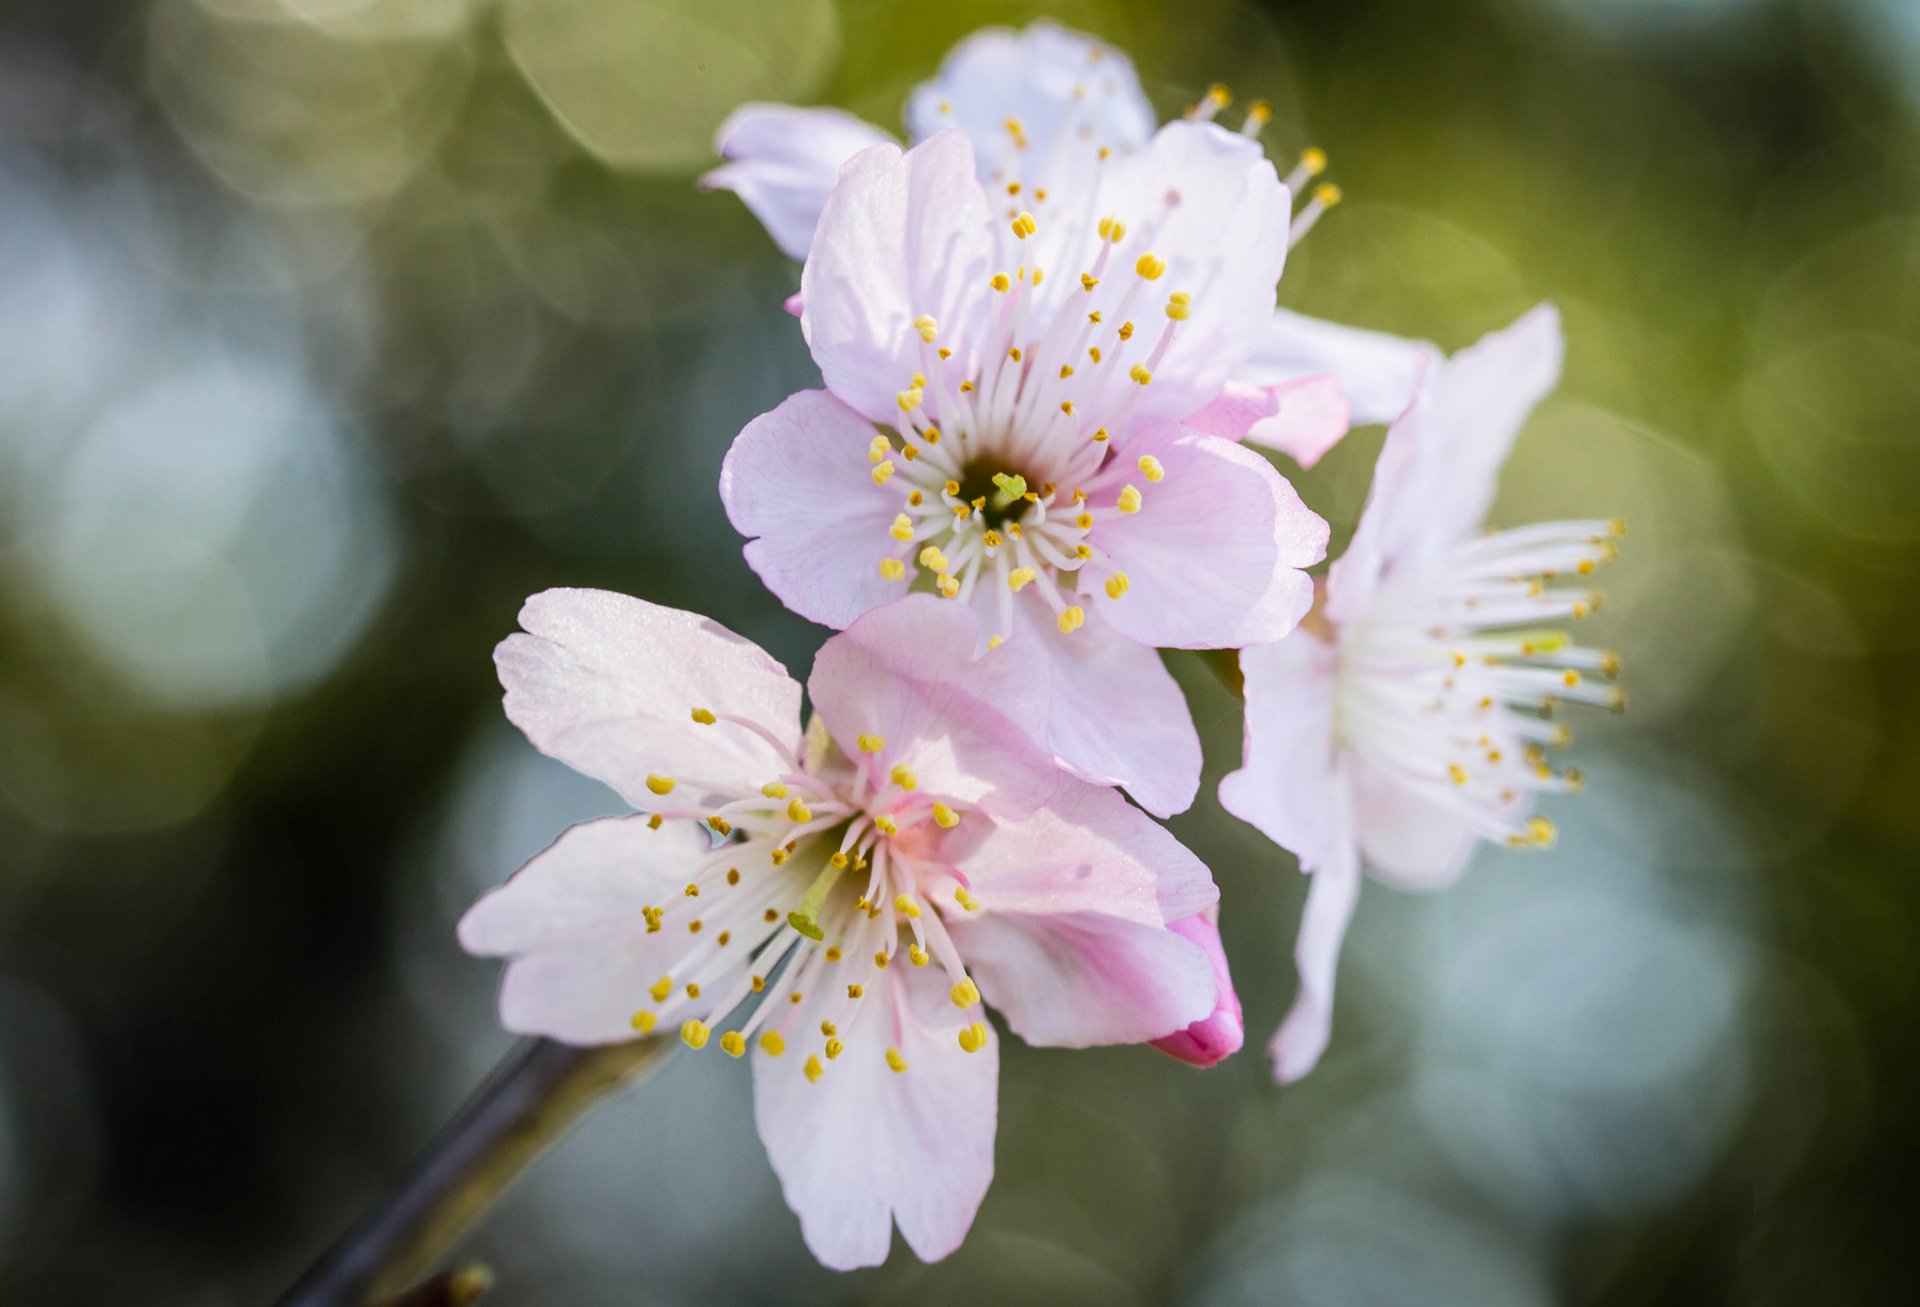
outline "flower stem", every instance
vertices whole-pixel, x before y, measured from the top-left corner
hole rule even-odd
[[[601,1047],[578,1048],[540,1039],[522,1041],[492,1073],[395,1188],[342,1236],[279,1301],[279,1307],[363,1307],[398,1297],[444,1255],[520,1174],[598,1101],[656,1068],[674,1047],[672,1039],[657,1037]]]

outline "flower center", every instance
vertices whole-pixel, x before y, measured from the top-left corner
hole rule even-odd
[[[1625,531],[1620,522],[1580,521],[1546,524],[1487,535],[1458,546],[1432,571],[1384,578],[1366,615],[1338,633],[1335,733],[1341,745],[1461,819],[1481,835],[1517,847],[1546,847],[1554,840],[1554,825],[1544,817],[1527,815],[1526,795],[1537,792],[1578,790],[1584,782],[1576,770],[1555,771],[1546,750],[1571,744],[1572,731],[1551,718],[1561,701],[1624,708],[1625,692],[1609,684],[1620,668],[1617,654],[1577,646],[1554,622],[1583,619],[1601,605],[1600,592],[1553,585],[1562,575],[1587,576],[1615,556],[1614,539]]]
[[[688,946],[648,991],[650,1003],[633,1013],[633,1027],[644,1034],[675,1020],[687,1045],[703,1048],[716,1028],[757,994],[762,999],[741,1025],[720,1035],[721,1048],[737,1058],[755,1037],[766,1056],[783,1056],[790,1037],[819,1041],[806,1059],[806,1077],[817,1081],[857,1036],[883,1037],[875,1018],[885,973],[903,952],[908,966],[938,964],[950,974],[952,999],[963,1011],[977,1006],[980,997],[944,925],[944,913],[979,909],[961,871],[940,858],[938,834],[959,824],[960,812],[919,792],[918,779],[905,761],[889,762],[885,740],[861,734],[853,759],[832,751],[814,770],[755,726],[696,708],[692,720],[720,728],[743,727],[781,752],[778,774],[756,791],[730,799],[702,820],[715,842],[677,899],[643,908],[647,933],[683,932]],[[967,1052],[985,1047],[986,1029],[978,1015],[959,1035]],[[664,797],[677,788],[673,778],[652,777],[648,787]],[[891,1045],[886,1060],[899,1073],[908,1065]]]

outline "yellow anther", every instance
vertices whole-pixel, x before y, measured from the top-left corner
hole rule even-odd
[[[987,646],[990,651],[998,648],[1004,641],[1005,637],[998,635],[990,636],[987,642]]]
[[[959,482],[956,480],[949,479],[943,483],[943,491],[945,495],[953,497],[958,497],[961,488]]]
[[[888,437],[881,435],[877,435],[871,440],[869,448],[869,460],[871,464],[876,464],[883,460],[891,451],[892,447]]]
[[[844,851],[836,851],[829,857],[829,864],[838,869],[844,869],[850,865],[851,860]]]
[[[738,1030],[729,1030],[722,1035],[720,1042],[723,1049],[728,1055],[737,1058],[744,1054],[746,1047],[745,1039]]]
[[[702,920],[696,918],[688,922],[688,928],[689,932],[695,934],[699,933],[703,926]]]
[[[890,780],[902,789],[911,792],[917,788],[917,779],[909,767],[903,763],[894,765],[890,772]]]
[[[860,984],[856,983],[847,985],[847,993],[849,998],[857,1000],[863,997],[864,990]]]
[[[1109,438],[1108,429],[1103,426],[1097,429],[1092,435],[1091,440],[1098,442],[1106,442]]]
[[[1627,524],[1623,518],[1614,518],[1609,521],[1608,530],[1613,537],[1624,537],[1627,533]]]
[[[1117,244],[1124,239],[1126,232],[1126,226],[1115,216],[1104,216],[1097,222],[1097,233],[1104,240],[1110,243]]]
[[[1124,321],[1117,330],[1117,334],[1121,340],[1125,341],[1130,340],[1135,330],[1134,324],[1130,321]]]
[[[956,1006],[965,1009],[980,1002],[980,992],[971,977],[965,977],[951,987],[950,996]]]
[[[1555,826],[1548,818],[1537,816],[1530,819],[1528,825],[1528,834],[1534,844],[1542,848],[1549,847],[1554,843],[1557,833]]]
[[[895,464],[889,459],[881,462],[871,468],[871,475],[875,485],[884,485],[893,477],[895,470]]]
[[[663,820],[661,814],[655,813],[649,817],[647,824],[650,829],[657,830],[661,827]]]
[[[988,528],[982,535],[982,545],[989,550],[997,549],[1003,542],[1002,538],[998,532]]]
[[[689,1019],[681,1026],[681,1038],[688,1047],[695,1050],[703,1048],[708,1041],[711,1031],[705,1023],[697,1019]]]
[[[917,943],[909,946],[909,957],[913,966],[920,967],[927,965],[930,955]]]
[[[884,581],[898,581],[904,579],[906,572],[905,564],[897,558],[885,558],[879,562],[879,574]]]
[[[1090,513],[1083,511],[1074,517],[1074,525],[1083,530],[1091,528],[1094,524],[1094,520]]]
[[[1014,139],[1016,147],[1024,149],[1027,143],[1024,126],[1018,119],[1009,117],[1004,120],[1003,125],[1005,129]]]
[[[794,797],[789,802],[786,809],[786,814],[789,820],[796,823],[805,823],[812,819],[812,812],[800,798]]]
[[[1142,364],[1136,363],[1130,369],[1128,374],[1131,380],[1143,386],[1149,384],[1152,379],[1152,373]]]
[[[1179,321],[1187,320],[1190,316],[1191,310],[1191,296],[1184,292],[1179,292],[1170,297],[1165,310],[1167,316],[1170,320]]]
[[[874,818],[874,826],[883,834],[890,837],[898,834],[898,828],[895,819],[888,815],[882,814]]]
[[[689,883],[685,888],[684,893],[686,897],[698,897],[700,892],[697,884]]]
[[[732,824],[718,815],[713,815],[706,818],[706,824],[717,833],[723,836],[731,834]]]
[[[973,1022],[958,1032],[958,1042],[963,1051],[970,1053],[981,1051],[987,1041],[987,1028],[983,1022]]]
[[[830,1060],[836,1059],[845,1049],[844,1043],[835,1037],[827,1041],[824,1047],[825,1056]]]
[[[941,432],[937,426],[929,425],[922,433],[923,438],[928,445],[937,445],[941,438]],[[915,492],[916,497],[911,502],[917,505],[920,501],[917,496],[919,492]],[[947,351],[943,351],[943,356]]]
[[[902,412],[912,412],[920,406],[924,398],[924,391],[918,387],[914,387],[896,393],[896,403]]]
[[[893,905],[896,911],[912,919],[917,919],[921,917],[921,909],[911,895],[903,893],[896,896]]]
[[[1143,502],[1140,490],[1131,483],[1122,488],[1116,502],[1116,506],[1120,512],[1130,514],[1139,512]]]
[[[1142,455],[1137,462],[1137,467],[1150,483],[1156,483],[1162,481],[1165,475],[1164,467],[1157,458],[1151,455]]]
[[[829,946],[824,952],[825,960],[830,963],[837,962],[841,960],[844,956],[843,951],[837,946]]]
[[[1313,193],[1313,199],[1324,208],[1330,209],[1340,203],[1342,196],[1342,191],[1337,185],[1330,183],[1323,183],[1316,187]]]
[[[935,802],[932,809],[932,814],[936,823],[943,829],[949,829],[955,826],[960,819],[958,813],[942,802]]]
[[[913,538],[914,530],[913,522],[905,513],[898,514],[888,530],[893,538],[902,542],[909,542]]]
[[[1003,272],[996,272],[989,280],[990,287],[997,292],[1005,293],[1010,289],[1011,279]]]
[[[1135,264],[1136,273],[1148,281],[1156,280],[1167,271],[1166,261],[1149,251],[1140,255]]]
[[[1061,403],[1059,407],[1061,412],[1068,416],[1072,416],[1075,411],[1075,405],[1073,401],[1069,400]]]
[[[944,572],[948,570],[948,561],[938,546],[928,545],[922,549],[918,557],[919,565],[938,572]]]
[[[1447,773],[1453,784],[1457,786],[1464,786],[1468,781],[1469,777],[1467,771],[1461,764],[1454,762],[1447,765]]]
[[[673,777],[650,774],[646,780],[646,785],[649,791],[658,796],[666,796],[674,790],[676,783]]]
[[[958,578],[948,575],[942,575],[937,578],[936,585],[939,592],[943,597],[954,598],[958,595],[961,583]]]
[[[1083,607],[1076,605],[1067,607],[1058,615],[1056,623],[1059,630],[1063,633],[1071,633],[1081,627],[1086,619]]]
[[[1246,113],[1246,120],[1257,128],[1271,120],[1273,113],[1271,105],[1266,100],[1255,100],[1248,105]]]
[[[657,907],[648,906],[642,909],[647,925],[647,933],[658,933],[662,928],[664,911]]]
[[[1031,212],[1022,211],[1014,217],[1011,223],[1011,228],[1016,237],[1023,240],[1037,232],[1037,224]]]
[[[664,1002],[672,990],[673,984],[670,975],[664,975],[649,988],[649,993],[656,1003]]]
[[[837,1034],[837,1026],[830,1020],[823,1020],[820,1024],[819,1028],[823,1037],[832,1037]]]
[[[1091,292],[1099,285],[1099,279],[1093,276],[1089,273],[1082,273],[1080,279],[1084,291]]]
[[[866,753],[877,753],[885,748],[885,741],[882,737],[869,733],[861,733],[856,738],[856,744],[859,750]]]
[[[631,1026],[636,1031],[642,1034],[650,1033],[655,1027],[657,1023],[657,1016],[653,1011],[643,1009],[633,1013],[630,1019]]]
[[[929,315],[923,314],[915,319],[913,325],[923,342],[930,343],[935,339],[937,328],[936,320]]]
[[[1104,587],[1106,593],[1110,599],[1117,600],[1127,592],[1130,586],[1129,577],[1123,572],[1116,572],[1107,578]]]
[[[824,1073],[824,1069],[817,1056],[809,1055],[803,1069],[805,1077],[810,1083],[818,1083]]]
[[[1212,83],[1206,93],[1206,99],[1217,109],[1226,108],[1231,102],[1231,93],[1225,85],[1220,83]]]
[[[718,720],[715,714],[704,708],[696,707],[691,710],[691,720],[697,724],[714,725]]]
[[[1026,566],[1014,568],[1008,575],[1008,583],[1011,590],[1018,593],[1022,588],[1036,579],[1037,573],[1034,568]]]
[[[979,906],[978,899],[963,886],[956,886],[954,893],[954,898],[964,910],[969,912],[978,910]]]
[[[904,1073],[908,1068],[908,1064],[897,1048],[889,1047],[885,1055],[889,1068],[896,1073]]]
[[[685,986],[685,990],[686,994],[689,999],[698,999],[701,993],[701,989],[697,982],[689,982]]]
[[[1568,688],[1576,688],[1581,682],[1581,678],[1578,672],[1572,669],[1566,669],[1562,675],[1563,684]]]
[[[783,1037],[778,1031],[768,1030],[761,1034],[758,1041],[761,1050],[770,1056],[777,1057],[783,1054],[785,1050],[785,1042]]]
[[[1602,652],[1599,669],[1604,677],[1611,679],[1617,677],[1621,669],[1621,659],[1618,653],[1611,650]]]
[[[769,782],[761,788],[761,793],[766,797],[772,799],[786,798],[788,794],[787,786],[779,782]]]
[[[1328,161],[1325,151],[1318,147],[1309,147],[1302,152],[1299,161],[1300,167],[1310,176],[1317,176],[1326,169]]]
[[[874,953],[874,963],[877,968],[883,970],[887,968],[890,962],[890,955],[883,951]]]

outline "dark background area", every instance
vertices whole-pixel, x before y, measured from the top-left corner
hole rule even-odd
[[[1554,807],[1562,842],[1550,855],[1488,854],[1450,894],[1426,900],[1369,887],[1344,966],[1334,1048],[1306,1083],[1273,1087],[1260,1048],[1292,994],[1291,937],[1304,894],[1290,860],[1219,810],[1211,783],[1236,763],[1238,706],[1198,658],[1173,657],[1208,741],[1208,786],[1173,828],[1214,866],[1250,1032],[1248,1053],[1204,1075],[1141,1050],[1006,1053],[997,1179],[968,1244],[949,1261],[836,1277],[811,1265],[754,1137],[743,1068],[686,1056],[554,1155],[467,1245],[499,1269],[498,1302],[1881,1303],[1909,1298],[1915,1152],[1920,534],[1920,8],[1905,0],[1521,0],[887,5],[870,0],[187,0],[85,5],[15,0],[0,15],[0,1302],[219,1306],[267,1301],[391,1178],[510,1043],[491,1018],[495,966],[462,957],[451,934],[461,908],[567,825],[619,801],[535,754],[502,720],[489,655],[525,594],[552,585],[600,585],[712,614],[803,671],[824,633],[782,611],[745,568],[714,491],[721,456],[742,423],[815,379],[783,298],[796,276],[733,198],[694,191],[719,119],[744,98],[842,104],[894,130],[905,94],[967,30],[1049,14],[1129,50],[1163,114],[1217,80],[1276,105],[1269,150],[1325,146],[1347,198],[1294,256],[1284,304],[1457,347],[1548,297],[1567,315],[1569,373],[1509,465],[1497,520],[1620,514],[1631,526],[1599,634],[1622,649],[1635,702],[1623,719],[1576,722],[1589,792]],[[1380,433],[1361,431],[1299,485],[1343,540],[1361,503]]]

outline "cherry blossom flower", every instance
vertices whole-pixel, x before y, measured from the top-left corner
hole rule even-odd
[[[1349,548],[1329,571],[1322,605],[1298,633],[1281,642],[1241,652],[1246,702],[1245,764],[1220,784],[1222,805],[1295,854],[1312,881],[1296,948],[1300,993],[1271,1045],[1278,1079],[1291,1082],[1311,1070],[1329,1039],[1336,959],[1359,892],[1361,867],[1392,887],[1433,890],[1456,879],[1481,841],[1537,849],[1552,844],[1553,825],[1532,811],[1535,796],[1579,789],[1580,775],[1551,767],[1546,751],[1572,738],[1551,714],[1559,702],[1622,706],[1615,655],[1578,646],[1557,624],[1587,616],[1601,601],[1584,580],[1614,554],[1618,522],[1567,520],[1484,534],[1477,531],[1493,501],[1498,473],[1526,416],[1557,382],[1563,353],[1558,316],[1544,306],[1450,359],[1430,358],[1412,404],[1389,431],[1364,513]]]
[[[993,1174],[998,1045],[984,1002],[1029,1043],[1071,1047],[1152,1040],[1209,1018],[1218,997],[1213,959],[1168,923],[1205,914],[1218,896],[1204,865],[1117,793],[1061,774],[1043,745],[1047,666],[1036,650],[1012,647],[976,661],[974,619],[965,608],[922,595],[871,613],[825,644],[807,687],[816,715],[803,733],[800,685],[759,648],[703,617],[603,591],[552,590],[531,598],[497,656],[509,716],[540,749],[613,786],[640,812],[578,825],[465,915],[459,937],[471,953],[509,958],[499,1001],[510,1029],[588,1045],[676,1029],[687,1046],[752,1057],[757,1127],[811,1249],[840,1270],[884,1261],[895,1223],[921,1258],[941,1258],[961,1243]]]
[[[1327,530],[1265,459],[1234,441],[1259,414],[1222,387],[1266,319],[1287,249],[1288,193],[1254,145],[1202,123],[1178,122],[1074,193],[1035,192],[1047,220],[1028,210],[996,221],[977,178],[968,136],[950,128],[908,152],[876,145],[848,163],[824,213],[803,273],[803,328],[828,388],[799,394],[745,428],[725,460],[720,491],[756,572],[793,611],[835,628],[918,586],[978,612],[981,652],[1005,642],[1040,644],[1054,664],[1051,746],[1086,780],[1125,784],[1143,807],[1164,816],[1188,807],[1198,786],[1200,746],[1181,693],[1155,647],[1222,648],[1278,640],[1312,600],[1304,567],[1322,557]]]
[[[1129,58],[1109,45],[1042,19],[1021,30],[986,28],[967,36],[949,53],[936,76],[910,93],[906,107],[907,140],[918,143],[949,127],[961,127],[973,142],[979,179],[990,195],[1008,194],[1008,218],[1028,209],[1044,223],[1050,195],[1082,197],[1106,164],[1144,150],[1156,134],[1156,116]],[[1387,422],[1407,406],[1422,343],[1324,322],[1279,308],[1256,330],[1231,383],[1265,410],[1250,438],[1310,465],[1347,429],[1349,403],[1353,422]],[[716,151],[728,161],[702,178],[703,188],[734,190],[788,255],[803,259],[840,168],[862,149],[892,139],[883,131],[837,109],[755,103],[737,109],[716,133]],[[1296,244],[1340,195],[1336,187],[1310,184],[1327,166],[1324,151],[1308,149],[1285,178],[1291,196],[1307,198],[1290,224],[1287,239]],[[1214,85],[1188,112],[1192,121],[1213,123],[1230,101],[1225,88]],[[1270,106],[1255,100],[1245,112],[1238,134],[1253,141],[1271,117]]]

